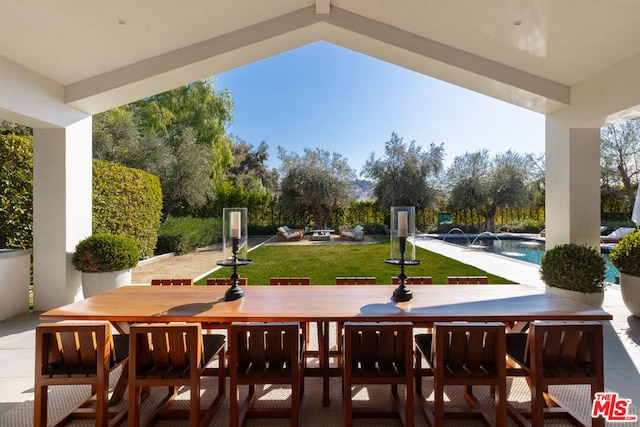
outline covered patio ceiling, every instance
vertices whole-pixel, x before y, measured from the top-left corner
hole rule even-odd
[[[624,84],[635,84],[635,65],[640,63],[640,2],[625,0],[547,0],[525,1],[501,0],[474,1],[462,0],[276,0],[262,1],[240,0],[150,0],[94,2],[67,0],[48,2],[33,0],[10,0],[0,3],[0,12],[6,18],[0,28],[0,117],[38,127],[66,126],[83,114],[90,115],[316,41],[324,40],[544,114],[556,113],[575,102],[597,96],[600,106],[581,113],[575,120],[579,126],[610,121],[640,104],[640,96],[603,98],[602,92],[617,91]],[[49,108],[61,101],[66,108]]]

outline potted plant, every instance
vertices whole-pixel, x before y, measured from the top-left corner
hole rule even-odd
[[[610,251],[609,256],[611,262],[620,272],[620,287],[623,301],[628,310],[636,317],[640,317],[640,231],[636,231],[625,235],[615,247]]]
[[[87,298],[111,289],[131,283],[131,269],[137,265],[140,255],[137,245],[133,240],[127,237],[113,234],[95,234],[79,242],[72,256],[72,265],[82,273],[82,284],[84,297]]]
[[[584,245],[570,243],[557,246],[547,251],[542,257],[540,271],[541,277],[547,286],[546,288],[548,292],[571,298],[595,307],[601,307],[604,300],[604,280],[606,268],[605,261],[598,250]]]

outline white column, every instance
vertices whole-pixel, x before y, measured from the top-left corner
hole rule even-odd
[[[547,250],[557,245],[567,243],[585,244],[598,249],[600,241],[599,232],[600,220],[600,129],[571,129],[558,119],[548,116],[546,122],[546,246]]]
[[[65,128],[43,129],[34,129],[34,245],[33,249],[34,289],[34,310],[41,311],[69,303],[82,298],[80,273],[74,269],[70,261],[76,243],[92,233],[92,118],[88,117]]]

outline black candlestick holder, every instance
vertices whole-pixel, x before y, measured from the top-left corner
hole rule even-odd
[[[245,259],[238,259],[237,257],[239,238],[232,238],[232,250],[233,258],[218,261],[216,265],[225,266],[229,266],[233,267],[233,272],[231,276],[232,283],[228,290],[225,292],[224,301],[233,301],[239,299],[244,298],[244,292],[238,284],[239,276],[237,272],[237,267],[251,264],[253,260]]]
[[[399,286],[394,290],[392,298],[394,302],[403,302],[410,301],[413,297],[411,290],[406,285],[407,276],[404,271],[406,265],[420,265],[420,260],[406,260],[404,257],[406,246],[406,237],[399,237],[400,255],[400,259],[385,259],[386,263],[400,266],[400,273],[398,277],[399,281]]]

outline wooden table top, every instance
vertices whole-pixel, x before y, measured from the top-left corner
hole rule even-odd
[[[44,319],[94,320],[108,320],[112,322],[152,322],[189,321],[212,322],[255,321],[294,321],[327,322],[356,320],[361,321],[405,321],[422,322],[445,321],[522,321],[545,320],[609,320],[613,317],[601,309],[595,308],[561,297],[546,293],[539,287],[527,285],[420,285],[410,286],[414,297],[410,302],[396,304],[390,299],[396,285],[368,285],[346,286],[327,285],[323,286],[244,286],[245,299],[227,302],[223,298],[227,286],[126,286],[77,302],[47,311],[40,316]]]

